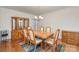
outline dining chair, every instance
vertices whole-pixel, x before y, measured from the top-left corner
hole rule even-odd
[[[32,29],[29,25],[28,30]]]
[[[59,36],[56,36],[58,40],[57,39],[56,47],[56,51],[58,49],[58,45],[63,45],[62,38],[62,31],[59,29],[57,29],[57,35]]]
[[[55,33],[54,31],[53,38],[49,39],[48,38],[45,42],[46,45],[47,43],[50,47],[51,45],[54,52],[56,48],[57,50],[57,45],[58,41],[56,40],[58,40],[59,32],[58,33],[57,29]]]
[[[47,27],[46,30],[46,32],[49,32],[47,33],[51,32],[51,27]]]
[[[23,30],[18,30],[18,36],[19,38],[17,42],[18,43],[21,45],[25,44],[26,40],[24,37],[24,33]],[[16,45],[15,41],[14,42]]]
[[[33,44],[34,46],[34,51],[36,51],[36,46],[40,44],[42,49],[42,40],[41,40],[37,38],[35,38],[35,36],[32,30],[29,30],[30,41],[30,45]]]
[[[23,30],[24,32],[24,36],[27,37],[27,33],[25,29]]]
[[[42,32],[44,32],[44,27],[41,27],[40,30]]]
[[[27,44],[28,45],[29,45],[30,39],[28,35],[28,32],[25,28],[24,31],[24,39]]]

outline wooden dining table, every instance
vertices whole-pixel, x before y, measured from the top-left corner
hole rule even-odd
[[[43,44],[42,50],[43,49],[48,50],[47,49],[49,48],[46,49],[45,42],[45,40],[49,39],[52,35],[53,37],[53,33],[51,32],[45,32],[47,33],[44,32],[34,31],[34,36],[35,34],[36,38],[40,38],[42,40]]]
[[[43,32],[35,31],[34,34],[35,36],[42,39],[43,40],[45,40],[51,37],[53,34],[52,32],[45,32],[47,33]]]

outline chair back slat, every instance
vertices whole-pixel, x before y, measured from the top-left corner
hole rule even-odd
[[[49,27],[47,27],[46,30],[46,32],[51,32],[51,28]]]
[[[54,35],[54,41],[57,47],[58,36],[58,32],[55,32]]]
[[[57,40],[61,38],[59,38],[61,35],[60,30],[59,28],[56,32],[56,38],[55,39]]]
[[[27,37],[27,33],[25,29],[24,30],[24,36]]]
[[[59,36],[59,32],[57,30],[56,35],[56,40],[57,40]]]
[[[28,30],[32,30],[32,28],[30,27],[28,27]]]
[[[42,26],[40,29],[41,32],[44,32],[44,28]]]
[[[34,35],[32,30],[29,30],[29,35],[31,40],[34,40]]]

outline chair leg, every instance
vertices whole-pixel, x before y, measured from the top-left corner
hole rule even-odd
[[[47,43],[45,43],[44,47],[45,45],[45,50],[46,52],[49,48],[48,45],[51,46]]]
[[[52,48],[53,52],[55,52],[55,45],[53,45]]]
[[[45,49],[47,45],[46,41],[44,47],[45,45]]]
[[[28,39],[26,44],[27,46],[28,49],[31,45],[31,43]]]
[[[29,44],[31,47],[31,42],[29,41],[30,44]]]
[[[34,48],[34,53],[36,50],[36,45]]]
[[[29,47],[29,40],[27,40],[27,44]]]
[[[43,46],[42,41],[40,47],[41,45],[41,50],[42,48],[42,44]]]
[[[59,49],[58,48],[57,45],[58,47],[57,43],[55,46],[55,50]]]

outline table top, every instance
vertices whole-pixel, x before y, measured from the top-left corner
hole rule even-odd
[[[51,32],[43,33],[45,32],[40,32],[36,31],[38,32],[34,32],[34,35],[40,38],[45,39],[46,39],[53,35],[53,33]]]

